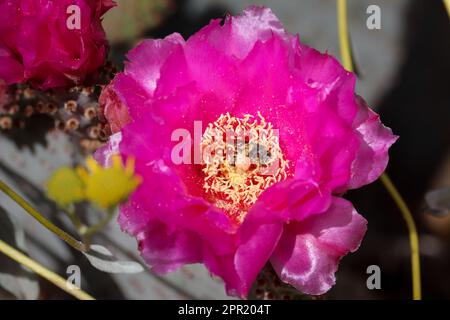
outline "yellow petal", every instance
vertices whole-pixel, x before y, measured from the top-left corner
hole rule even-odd
[[[85,183],[85,190],[86,198],[90,201],[105,209],[113,208],[127,199],[130,195],[143,180],[139,177],[134,175],[134,159],[130,158],[126,159],[126,166],[124,166],[120,155],[114,155],[112,158],[112,166],[108,167],[103,167],[96,163],[93,158],[87,158],[87,167],[95,169],[88,172],[84,169],[78,169],[79,176]]]
[[[93,173],[97,172],[100,168],[100,167],[97,163],[94,158],[90,156],[86,160],[86,165],[91,172]]]
[[[122,161],[120,155],[113,155],[112,158],[112,167],[116,169],[121,169],[122,167]]]
[[[74,170],[66,167],[62,167],[54,172],[47,183],[47,194],[49,198],[56,202],[59,206],[64,207],[69,205],[83,200],[85,196],[84,191],[84,185],[82,181]]]

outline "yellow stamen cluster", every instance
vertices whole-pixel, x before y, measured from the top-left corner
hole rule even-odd
[[[279,144],[279,138],[275,133],[273,125],[265,120],[263,116],[258,112],[258,117],[247,114],[242,118],[232,117],[229,113],[223,114],[214,122],[208,125],[202,138],[201,145],[203,156],[204,189],[219,208],[223,209],[239,222],[243,219],[247,211],[256,201],[263,191],[275,183],[287,178],[289,163],[284,157]]]

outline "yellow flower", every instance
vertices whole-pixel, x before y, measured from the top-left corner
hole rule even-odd
[[[48,197],[57,203],[60,207],[65,207],[73,203],[78,202],[84,199],[84,187],[82,181],[74,170],[66,167],[62,167],[54,172],[47,183],[47,193]]]
[[[126,200],[141,182],[141,178],[134,175],[134,158],[128,158],[124,167],[120,156],[115,154],[112,158],[112,166],[108,167],[102,167],[90,156],[86,161],[86,165],[89,171],[82,167],[77,167],[77,173],[85,185],[85,195],[86,199],[96,204],[105,209],[111,208]]]

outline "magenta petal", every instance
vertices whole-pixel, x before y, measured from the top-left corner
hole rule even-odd
[[[354,98],[354,94],[356,81],[356,77],[353,73],[346,71],[336,58],[326,53],[321,53],[313,48],[300,44],[300,49],[295,61],[296,66],[299,70],[304,82],[312,89],[316,91],[314,98],[324,101],[331,108],[343,119],[350,124],[353,120],[357,112],[357,106]]]
[[[355,211],[351,203],[341,198],[334,197],[329,210],[319,215],[315,215],[300,223],[292,223],[285,226],[283,234],[271,258],[271,263],[282,281],[289,283],[305,294],[320,295],[328,291],[335,282],[335,273],[338,267],[339,260],[345,255],[358,249],[366,230],[367,221]]]
[[[111,85],[114,90],[116,94],[117,99],[116,101],[123,103],[127,108],[129,116],[134,120],[140,117],[144,111],[144,107],[146,102],[150,97],[148,92],[137,81],[123,73],[119,73],[114,79]]]
[[[151,267],[154,272],[161,274],[177,270],[180,267],[185,264],[201,262],[202,256],[202,242],[200,237],[196,234],[188,230],[178,230],[170,232],[165,224],[157,221],[148,223],[144,231],[137,235],[142,256]]]
[[[329,208],[331,201],[331,196],[330,191],[325,189],[321,190],[315,182],[296,179],[288,179],[274,185],[265,191],[251,209],[245,221],[244,227],[248,220],[256,219],[259,223],[266,222],[270,219],[282,219],[286,221],[295,220],[301,221],[312,215],[321,213]],[[260,212],[268,212],[267,216]]]
[[[381,175],[385,169],[389,160],[388,151],[389,147],[396,141],[398,137],[392,134],[391,129],[386,127],[382,124],[378,115],[370,109],[362,98],[358,96],[356,98],[359,108],[359,112],[353,126],[360,135],[361,139],[361,145],[353,164],[352,171],[352,176],[349,185],[349,189],[354,189],[370,183],[377,179]]]
[[[198,90],[205,92],[211,91],[215,96],[225,98],[228,100],[225,105],[211,106],[218,110],[219,108],[222,114],[227,106],[231,104],[234,94],[239,91],[239,84],[238,59],[235,57],[231,57],[216,48],[199,36],[199,34],[190,38],[186,43],[184,50],[186,62],[184,62],[186,70],[189,74],[189,81],[195,81]],[[180,73],[181,66],[175,70]],[[167,66],[165,66],[166,74],[171,74],[167,72]],[[169,86],[165,84],[164,89],[167,89]],[[180,57],[177,61],[183,61]]]
[[[24,77],[24,71],[22,65],[13,56],[8,49],[4,48],[3,49],[0,43],[0,79],[3,79],[7,84],[11,84],[21,82]]]
[[[246,298],[257,276],[260,271],[268,261],[281,235],[283,229],[281,221],[276,223],[260,224],[248,224],[240,229],[239,234],[238,246],[235,253],[220,255],[216,254],[214,250],[205,250],[204,255],[204,262],[211,273],[222,278],[225,284],[227,293],[230,295]]]
[[[280,221],[276,222],[264,224],[248,222],[243,225],[240,230],[240,238],[239,245],[234,260],[235,268],[240,280],[238,286],[235,286],[237,294],[242,297],[246,297],[253,283],[261,269],[262,269],[269,259],[278,242],[283,230],[283,223]]]
[[[166,60],[176,48],[184,44],[184,39],[178,33],[174,33],[163,39],[151,39],[143,41],[127,54],[128,62],[126,62],[125,74],[130,77],[139,82],[148,95],[152,96],[160,76],[160,70]]]
[[[104,166],[110,166],[112,163],[112,156],[120,153],[119,146],[122,139],[122,136],[121,131],[110,136],[109,140],[106,144],[95,151],[94,156],[97,162],[98,162]]]
[[[286,32],[282,24],[269,8],[263,7],[251,6],[243,11],[242,15],[233,16],[227,15],[221,27],[220,19],[212,20],[209,25],[205,27],[192,37],[202,39],[231,57],[235,57],[241,59],[245,58],[257,41],[265,41],[270,38],[275,34],[282,37],[287,40],[294,37]]]

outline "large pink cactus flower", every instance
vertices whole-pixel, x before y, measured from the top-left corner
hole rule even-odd
[[[359,247],[366,230],[366,220],[356,212],[351,203],[339,196],[345,191],[363,186],[378,178],[387,165],[389,148],[396,139],[389,129],[383,126],[378,117],[355,93],[355,75],[343,69],[335,58],[301,44],[298,37],[288,33],[269,8],[251,7],[238,16],[227,16],[223,21],[215,20],[185,41],[178,33],[159,40],[145,40],[129,53],[125,71],[116,76],[104,97],[115,95],[108,105],[107,118],[117,132],[106,147],[98,151],[97,157],[106,162],[112,153],[118,152],[124,157],[134,156],[136,160],[136,172],[145,179],[120,211],[119,222],[124,230],[137,238],[142,256],[155,272],[163,274],[190,263],[203,263],[211,273],[223,278],[228,294],[246,297],[257,275],[269,260],[281,280],[308,294],[316,295],[325,293],[334,285],[339,259]],[[180,142],[172,134],[182,127],[192,134],[189,146],[194,150],[197,142],[204,149],[214,143],[210,134],[212,129],[223,130],[238,127],[270,135],[278,128],[279,144],[270,150],[279,165],[273,172],[263,174],[252,165],[238,165],[231,162],[190,164],[173,162],[173,151]],[[202,121],[201,137],[195,138],[195,121]],[[186,157],[192,160],[194,151]]]
[[[115,4],[112,0],[0,0],[0,76],[9,84],[28,81],[37,88],[45,89],[80,84],[95,73],[105,60],[108,46],[101,22],[101,16]]]

